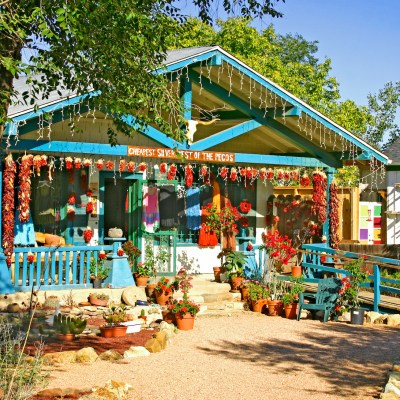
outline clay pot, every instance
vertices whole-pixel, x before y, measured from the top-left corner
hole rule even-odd
[[[112,328],[114,327],[108,326],[101,326],[100,329],[100,335],[103,337],[108,338],[113,337],[113,333]]]
[[[282,315],[284,309],[284,305],[282,301],[280,300],[268,300],[268,315],[271,316],[278,316]]]
[[[298,265],[295,265],[291,267],[291,273],[293,277],[297,277],[298,278],[302,276],[302,267]]]
[[[251,301],[252,309],[253,312],[260,312],[258,313],[266,312],[267,306],[267,300],[265,299],[260,299],[258,300],[253,300]]]
[[[215,282],[221,283],[221,267],[213,267],[214,277]]]
[[[180,313],[176,313],[175,315],[177,327],[180,330],[192,330],[194,326],[194,320],[196,318],[189,313],[187,313],[183,315]]]
[[[162,312],[163,320],[168,323],[176,323],[176,321],[175,314],[171,312],[168,310],[163,310]]]
[[[146,288],[146,292],[147,296],[151,298],[154,297],[154,290],[157,285],[155,284],[147,284]]]
[[[63,341],[73,341],[75,339],[75,335],[70,333],[68,334],[58,334],[57,336],[58,340]]]
[[[241,287],[241,300],[245,302],[248,302],[249,300],[249,289],[246,287]]]
[[[239,291],[240,289],[240,287],[244,279],[243,277],[232,277],[231,280],[231,285],[232,291]]]
[[[141,287],[145,287],[147,284],[149,277],[147,276],[140,275],[136,273],[135,272],[134,277],[136,285],[136,286]]]
[[[108,302],[108,300],[102,299],[98,299],[97,297],[91,296],[90,295],[89,300],[91,305],[98,306],[103,306],[103,307],[107,306]]]
[[[291,304],[284,305],[284,309],[286,318],[289,319],[296,319],[297,315],[297,303],[289,303]]]
[[[170,300],[172,297],[172,293],[168,293],[168,294],[164,292],[155,291],[156,300],[157,304],[163,306],[167,304]]]

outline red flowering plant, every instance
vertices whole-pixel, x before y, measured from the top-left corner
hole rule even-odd
[[[281,271],[283,265],[287,265],[293,256],[297,253],[295,248],[292,245],[291,239],[286,235],[281,235],[276,229],[273,233],[272,231],[263,232],[262,236],[263,246],[265,249],[265,259],[264,266],[265,264],[264,280],[270,290],[270,296],[272,300],[278,300],[283,296],[284,290],[283,282],[278,279],[278,276]]]
[[[302,283],[302,278],[294,278],[292,277],[288,287],[286,288],[285,292],[282,297],[282,300],[285,306],[293,303],[298,303],[299,301],[299,294],[303,292],[304,291],[304,287]]]
[[[99,251],[97,261],[95,258],[91,258],[90,267],[90,275],[91,279],[105,279],[108,275],[111,269],[110,267],[105,265],[105,263],[107,256],[106,252],[104,250],[100,250],[102,251]]]
[[[238,233],[236,221],[238,221],[239,220],[241,216],[236,207],[234,207],[228,204],[228,205],[222,208],[219,214],[220,222],[221,226],[220,230],[224,232],[229,232],[233,231],[234,233]]]
[[[178,285],[179,283],[176,279],[172,280],[163,276],[159,281],[156,286],[154,290],[161,294],[161,293],[168,294],[166,295],[171,294],[176,290],[178,289]]]
[[[359,293],[361,285],[362,284],[368,281],[368,272],[365,272],[364,265],[365,260],[366,256],[361,256],[360,258],[352,260],[344,266],[344,269],[349,272],[349,276],[347,276],[341,279],[342,286],[339,290],[339,296],[336,303],[335,310],[334,310],[336,314],[340,315],[345,312],[352,310],[350,309],[358,308],[360,304],[359,299]]]
[[[182,315],[189,313],[194,316],[199,312],[200,308],[198,304],[189,299],[188,295],[190,288],[192,288],[191,280],[193,279],[187,272],[186,268],[181,268],[178,273],[175,279],[178,283],[178,287],[183,294],[182,300],[177,301],[176,299],[169,304],[168,309],[173,313],[178,313]]]

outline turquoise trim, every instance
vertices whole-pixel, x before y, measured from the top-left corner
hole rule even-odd
[[[245,72],[247,76],[267,88],[292,105],[299,108],[300,112],[304,112],[325,126],[329,129],[343,137],[347,140],[361,149],[374,156],[379,161],[385,164],[388,164],[388,159],[384,155],[379,154],[366,144],[363,143],[351,134],[338,127],[324,117],[318,114],[317,112],[301,102],[271,83],[254,71],[253,71],[248,67],[229,56],[222,54],[221,59],[242,72]],[[203,87],[205,80],[202,80]]]
[[[189,57],[183,60],[175,62],[158,69],[154,71],[155,74],[159,74],[176,71],[176,70],[189,67],[199,63],[206,60],[210,61],[203,67],[210,66],[217,66],[221,65],[222,61],[222,55],[219,50],[211,50],[199,55]]]
[[[183,115],[184,119],[189,120],[193,119],[192,118],[192,84],[186,77],[182,77],[184,78],[181,78],[181,100],[184,110]]]
[[[96,97],[100,92],[97,91],[86,94],[65,99],[49,105],[41,107],[36,111],[30,111],[17,116],[13,117],[11,123],[7,123],[6,126],[4,136],[13,135],[17,134],[17,123],[26,120],[36,118],[46,113],[51,113],[62,109],[66,107],[72,106],[82,102],[87,98]]]
[[[264,164],[269,165],[285,165],[289,166],[310,167],[327,167],[327,165],[315,158],[309,157],[297,156],[285,156],[269,155],[255,154],[235,153],[235,162],[238,163]]]
[[[168,137],[163,133],[155,128],[149,125],[143,128],[140,125],[135,117],[128,115],[121,118],[126,124],[130,126],[134,129],[146,136],[169,148],[186,149],[186,146]]]
[[[268,117],[264,117],[264,112],[258,109],[250,108],[249,104],[231,93],[214,82],[210,84],[209,80],[202,80],[202,84],[203,88],[218,96],[226,102],[241,111],[252,117],[261,124],[267,126],[286,138],[299,147],[307,154],[309,154],[319,159],[326,164],[335,167],[341,167],[341,162],[318,146],[315,145],[307,139],[299,135],[282,124],[273,119]],[[200,76],[191,70],[190,75],[191,79],[196,80]]]
[[[200,151],[208,149],[212,147],[230,140],[234,138],[249,132],[262,126],[259,122],[252,120],[246,121],[233,127],[217,133],[196,142],[189,148],[192,150],[200,150]]]

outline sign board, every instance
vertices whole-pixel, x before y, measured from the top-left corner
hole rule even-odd
[[[206,162],[225,163],[235,163],[235,154],[226,152],[197,151],[193,150],[177,150],[165,148],[159,148],[136,146],[128,146],[128,156],[135,157],[150,158],[173,159],[184,161]]]

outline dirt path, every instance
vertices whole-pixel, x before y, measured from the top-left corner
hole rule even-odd
[[[399,358],[400,329],[374,326],[358,326],[331,322],[324,324],[318,321],[307,320],[297,321],[247,312],[231,316],[202,316],[197,318],[194,331],[179,332],[165,351],[146,357],[133,359],[126,364],[116,364],[100,361],[90,366],[72,364],[52,371],[50,387],[73,387],[86,388],[92,385],[101,385],[110,379],[124,381],[133,385],[132,399],[155,400],[159,399],[190,400],[226,399],[235,400],[285,400],[296,399],[319,400],[350,399],[365,400],[378,398],[393,362]]]

